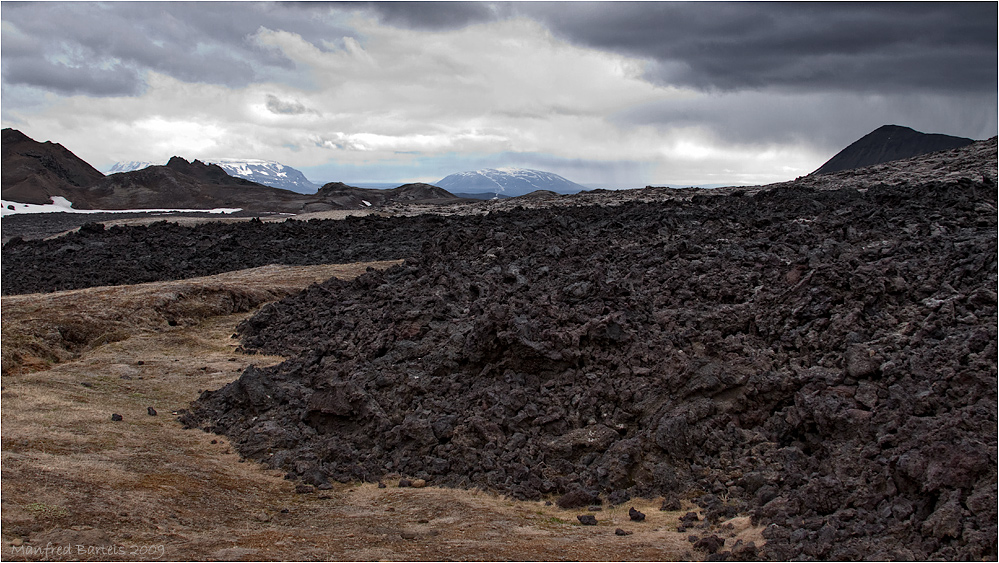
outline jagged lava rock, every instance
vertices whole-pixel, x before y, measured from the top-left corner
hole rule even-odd
[[[442,485],[486,487],[528,500],[578,489],[656,496],[698,489],[709,522],[747,511],[768,527],[762,557],[775,558],[993,558],[996,551],[996,186],[964,181],[829,191],[779,188],[748,196],[694,196],[689,202],[515,211],[451,221],[402,266],[347,282],[331,280],[266,308],[239,327],[245,348],[291,358],[270,369],[251,368],[226,388],[202,394],[185,423],[228,435],[243,454],[309,479],[377,480],[389,473],[416,475]]]

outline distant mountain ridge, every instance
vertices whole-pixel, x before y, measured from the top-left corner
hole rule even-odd
[[[959,148],[975,142],[973,139],[939,134],[926,134],[907,127],[895,125],[884,125],[861,138],[839,152],[811,174],[820,175],[869,166],[944,150]]]
[[[256,159],[241,159],[223,158],[225,159],[206,160],[206,162],[219,165],[231,175],[244,178],[268,186],[285,189],[305,194],[315,193],[320,186],[309,181],[302,172],[294,168],[275,161]]]
[[[320,187],[307,179],[302,172],[294,168],[275,161],[256,159],[244,159],[225,158],[221,159],[207,159],[202,162],[217,165],[224,169],[229,175],[246,179],[267,186],[289,190],[305,194],[315,193]],[[156,164],[143,161],[116,162],[108,172],[113,173],[122,173],[143,169]]]
[[[68,199],[73,202],[76,209],[144,209],[167,208],[206,209],[219,208],[239,208],[256,211],[273,211],[296,212],[303,206],[302,195],[291,191],[262,185],[246,179],[231,176],[220,166],[195,160],[190,162],[180,157],[174,156],[163,166],[151,166],[128,172],[112,174],[89,186],[75,191]]]
[[[56,197],[64,198],[73,206],[68,210],[197,209],[237,208],[254,213],[275,212],[288,213],[380,207],[396,202],[443,203],[461,200],[441,188],[427,184],[408,184],[389,190],[362,189],[334,182],[310,194],[269,186],[229,174],[224,166],[175,156],[164,165],[149,165],[141,162],[123,163],[119,170],[130,164],[140,169],[104,175],[61,145],[50,142],[40,143],[14,129],[4,129],[3,134],[3,201],[22,204],[47,205]],[[231,166],[247,167],[256,162],[237,161],[225,163]],[[269,168],[273,172],[281,169]]]
[[[479,194],[494,194],[513,197],[541,190],[545,190],[563,194],[572,194],[588,189],[554,173],[530,169],[510,168],[483,169],[452,174],[439,181],[436,185],[452,193]]]

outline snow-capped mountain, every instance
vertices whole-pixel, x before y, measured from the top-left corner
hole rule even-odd
[[[300,193],[311,194],[315,193],[320,187],[308,180],[301,171],[274,161],[254,159],[225,159],[204,160],[203,162],[217,165],[224,169],[229,175],[246,179],[268,186],[290,190]],[[126,172],[145,168],[155,163],[131,161],[116,163],[107,173]]]
[[[519,196],[539,190],[547,190],[564,194],[576,193],[588,189],[554,173],[529,169],[511,168],[501,168],[499,169],[487,169],[451,174],[434,184],[452,193],[485,194],[491,193],[507,196]]]
[[[157,164],[151,162],[137,161],[129,161],[127,162],[119,162],[114,164],[110,169],[106,171],[107,174],[122,173],[143,169]]]
[[[218,159],[205,162],[218,165],[231,175],[247,179],[268,186],[286,189],[297,192],[311,194],[318,190],[319,186],[309,181],[301,171],[274,161],[250,159]]]

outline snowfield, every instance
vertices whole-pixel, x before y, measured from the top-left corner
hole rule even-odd
[[[242,208],[189,209],[136,209],[114,210],[86,210],[74,209],[71,202],[62,196],[51,196],[51,204],[30,204],[1,200],[0,217],[19,214],[56,213],[60,212],[89,214],[96,213],[139,213],[162,212],[194,212],[220,214],[234,213],[242,210]]]

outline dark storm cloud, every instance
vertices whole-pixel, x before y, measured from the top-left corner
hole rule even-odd
[[[143,70],[150,69],[186,81],[239,86],[279,76],[308,80],[283,53],[252,41],[260,27],[294,33],[323,51],[341,43],[343,37],[357,35],[341,22],[344,15],[360,12],[375,16],[385,25],[436,32],[518,15],[540,20],[557,36],[577,44],[647,59],[646,78],[657,83],[720,91],[764,88],[803,92],[828,90],[887,93],[913,90],[941,92],[994,92],[997,87],[997,6],[996,2],[934,3],[575,2],[524,3],[447,2],[269,3],[249,2],[4,2],[3,19],[9,25],[3,35],[4,83],[31,85],[56,91],[100,95],[133,94],[143,89]]]
[[[341,7],[366,9],[377,15],[382,22],[392,26],[426,30],[440,30],[460,28],[472,24],[494,20],[502,13],[507,12],[505,4],[478,2],[448,2],[384,2],[342,3]]]
[[[5,82],[12,84],[26,84],[66,95],[86,94],[100,96],[136,95],[141,93],[142,85],[136,70],[118,65],[106,69],[83,66],[70,66],[62,64],[15,59],[4,63],[3,75]]]
[[[901,94],[890,96],[859,96],[851,94],[795,94],[783,95],[760,91],[713,95],[697,98],[661,100],[635,106],[619,112],[610,119],[625,128],[650,125],[662,128],[707,128],[728,142],[740,144],[775,144],[792,145],[805,143],[819,150],[839,149],[883,124],[902,124],[926,132],[943,133],[981,139],[995,135],[996,106],[995,93]]]
[[[572,42],[651,60],[647,77],[659,83],[725,91],[745,89],[772,88],[801,91],[832,90],[867,92],[896,92],[914,88],[935,91],[995,91],[997,84],[997,4],[993,2],[944,3],[803,3],[705,2],[677,3],[615,2],[570,4],[554,3],[516,4],[516,10],[544,21],[556,34]]]
[[[61,93],[84,93],[98,96],[134,94],[142,90],[144,84],[141,72],[147,69],[163,73],[184,81],[240,86],[266,78],[271,72],[294,70],[295,64],[274,50],[255,44],[253,37],[261,27],[297,33],[321,49],[324,40],[337,41],[350,31],[328,20],[328,9],[320,6],[294,6],[277,3],[209,2],[114,2],[110,3],[58,2],[4,2],[3,21],[14,27],[3,34],[4,67],[3,76],[5,84],[19,84],[49,89]]]

